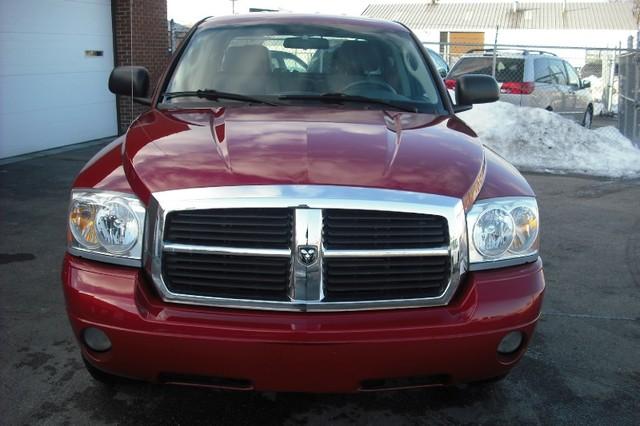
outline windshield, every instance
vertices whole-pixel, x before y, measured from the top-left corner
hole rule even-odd
[[[317,103],[313,96],[339,94],[377,99],[423,112],[444,112],[440,96],[420,51],[408,32],[353,31],[315,25],[257,25],[253,26],[206,28],[199,30],[190,40],[180,59],[166,88],[165,93],[193,92],[206,90],[237,94],[281,104]],[[191,96],[165,96],[160,99],[163,104],[202,103],[213,102],[224,103],[242,102],[237,99],[215,99]],[[387,108],[380,104],[361,103],[348,105],[353,108]]]

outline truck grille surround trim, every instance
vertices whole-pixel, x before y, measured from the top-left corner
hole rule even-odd
[[[244,186],[183,189],[154,193],[149,203],[145,235],[144,265],[161,297],[167,302],[233,308],[296,311],[342,311],[440,306],[450,303],[467,268],[467,232],[462,200],[445,196],[383,189],[316,185],[256,185]]]

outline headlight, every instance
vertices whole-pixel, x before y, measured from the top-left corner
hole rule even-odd
[[[73,190],[69,213],[69,227],[70,231],[69,250],[72,254],[97,260],[133,266],[140,266],[142,254],[142,241],[146,207],[133,195],[107,191]]]
[[[539,246],[539,217],[538,208],[535,198],[527,197],[508,197],[477,201],[467,215],[467,228],[471,243],[469,247],[469,261],[471,270],[494,268],[529,262],[537,259]]]
[[[473,236],[472,240],[475,248],[482,255],[486,257],[498,257],[507,251],[512,244],[514,237],[514,222],[509,213],[502,209],[498,208],[490,208],[481,213],[473,229]]]

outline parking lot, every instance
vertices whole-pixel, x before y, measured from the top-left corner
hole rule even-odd
[[[495,385],[348,395],[320,395],[222,392],[207,389],[131,384],[108,388],[93,382],[84,368],[67,320],[59,277],[65,245],[65,216],[71,179],[100,146],[95,144],[75,150],[0,166],[0,423],[143,424],[253,423],[268,424],[386,424],[521,423],[544,424],[640,424],[640,180],[614,181],[573,176],[526,175],[538,194],[542,215],[542,249],[548,289],[540,323],[527,355],[506,380]]]

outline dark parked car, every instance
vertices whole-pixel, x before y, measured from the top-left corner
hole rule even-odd
[[[539,318],[545,284],[539,255],[538,208],[532,188],[510,164],[478,142],[474,133],[455,113],[498,98],[498,87],[493,77],[470,75],[459,78],[454,108],[443,83],[414,35],[399,23],[342,17],[257,14],[207,19],[196,25],[169,66],[167,75],[149,95],[149,75],[143,67],[116,67],[109,80],[110,90],[150,106],[123,135],[99,152],[78,175],[72,187],[68,223],[68,247],[62,274],[68,314],[88,370],[97,379],[110,382],[121,376],[149,381],[237,389],[320,392],[345,392],[442,385],[502,378],[523,356]],[[275,50],[317,59],[307,70],[274,70],[271,61]]]

